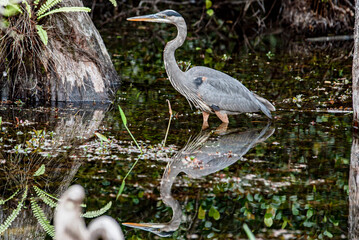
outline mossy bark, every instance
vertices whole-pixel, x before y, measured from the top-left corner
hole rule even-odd
[[[56,56],[54,60],[54,73],[49,76],[51,88],[51,101],[105,101],[109,100],[110,89],[113,84],[118,82],[118,77],[101,37],[87,13],[67,13],[53,20],[57,31],[57,37],[49,38],[49,54]],[[82,6],[81,0],[66,0],[62,3],[67,6]]]
[[[12,31],[13,27],[5,29],[5,36],[9,36],[7,40],[0,43],[1,47],[0,56],[14,61],[0,63],[0,72],[5,74],[0,77],[0,95],[3,100],[15,100],[19,98],[32,101],[63,101],[67,102],[78,101],[110,101],[113,88],[121,83],[101,37],[88,14],[83,12],[76,12],[56,13],[38,20],[35,12],[29,14],[25,13],[12,17],[13,25],[22,23],[24,31],[19,34]],[[36,31],[36,25],[41,25],[47,31],[49,40],[47,46],[42,43]],[[83,7],[82,0],[65,0],[60,4],[52,8],[76,6]],[[22,44],[14,44],[18,42]]]

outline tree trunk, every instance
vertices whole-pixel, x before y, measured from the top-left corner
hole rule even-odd
[[[109,100],[109,88],[116,82],[118,82],[118,77],[102,39],[89,16],[87,13],[65,13],[64,18],[60,18],[56,15],[52,15],[56,18],[54,22],[58,32],[58,36],[63,38],[59,41],[58,38],[49,38],[49,54],[56,57],[56,61],[54,65],[55,74],[50,75],[51,95],[51,101],[105,101]],[[80,0],[66,0],[63,2],[65,6],[84,6]],[[68,41],[72,41],[69,46],[74,49],[70,53],[64,46]],[[65,40],[64,37],[69,37]]]
[[[31,15],[25,11],[9,18],[10,26],[6,28],[0,28],[0,78],[0,96],[2,100],[15,100],[20,98],[32,101],[44,100],[49,101],[110,101],[112,87],[119,84],[119,79],[102,39],[87,13],[77,12],[56,13],[38,20],[36,16],[36,8],[32,4]],[[63,0],[61,4],[55,5],[53,9],[64,7],[83,7],[82,0]],[[48,42],[47,47],[42,43],[36,29],[40,24],[48,33]]]
[[[358,127],[359,119],[359,66],[359,52],[358,54],[359,48],[358,50],[359,44],[359,0],[355,0],[355,16],[354,37],[354,49],[353,62],[352,73],[353,77],[352,78],[352,91],[353,97],[352,95],[353,105],[353,114],[354,126]]]
[[[359,239],[359,140],[355,133],[353,136],[351,154],[350,168],[349,179],[349,216],[348,220],[349,226],[349,239]]]

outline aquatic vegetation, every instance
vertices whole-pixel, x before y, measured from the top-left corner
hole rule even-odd
[[[143,156],[143,152],[141,148],[134,137],[131,132],[128,128],[127,123],[127,119],[121,107],[119,106],[118,106],[123,124],[128,132],[135,143],[140,152],[140,155],[133,164],[130,169],[124,177],[123,179],[117,195],[116,197],[116,201],[119,198],[123,191],[125,186],[125,181],[128,176],[132,171],[133,169],[136,165],[141,156],[142,154]]]

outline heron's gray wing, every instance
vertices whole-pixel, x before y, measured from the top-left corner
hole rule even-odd
[[[220,110],[224,110],[234,112],[254,112],[261,111],[264,106],[259,102],[252,92],[237,80],[233,78],[226,74],[216,70],[205,67],[194,67],[187,72],[188,76],[195,84],[198,93],[204,102],[205,101],[211,108],[213,104],[214,108],[218,107]]]

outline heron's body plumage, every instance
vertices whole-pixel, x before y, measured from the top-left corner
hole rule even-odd
[[[218,107],[220,111],[222,111],[227,114],[232,115],[248,112],[258,112],[262,111],[267,117],[272,118],[270,111],[256,96],[254,93],[249,90],[241,83],[236,79],[222,72],[206,67],[194,67],[184,73],[188,76],[187,81],[195,81],[195,79],[202,79],[202,83],[197,85],[195,88],[196,94],[208,107],[202,110],[200,106],[195,106],[203,111],[207,111],[214,112],[213,106]]]

